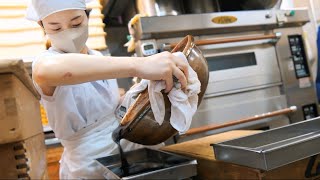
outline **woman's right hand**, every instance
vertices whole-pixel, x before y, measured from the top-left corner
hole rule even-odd
[[[178,79],[181,84],[182,89],[185,89],[187,85],[188,73],[188,64],[180,58],[168,52],[164,52],[144,58],[142,58],[142,60],[137,62],[137,72],[137,77],[144,78],[142,79],[157,80],[164,80],[166,84],[166,88],[165,91],[168,92],[171,90],[174,84],[173,80],[173,76],[174,76]]]

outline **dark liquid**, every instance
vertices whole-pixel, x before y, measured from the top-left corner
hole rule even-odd
[[[118,145],[119,150],[119,154],[121,162],[121,166],[119,167],[114,167],[110,169],[114,173],[120,177],[124,177],[128,176],[156,170],[163,168],[170,167],[170,165],[166,164],[163,162],[137,162],[130,164],[129,164],[125,155],[120,144],[120,141],[123,137],[121,135],[122,128],[119,126],[118,128],[113,131],[112,138],[114,142]]]
[[[120,126],[115,130],[113,132],[112,137],[113,141],[117,144],[119,150],[119,154],[121,162],[120,172],[115,172],[118,176],[119,174],[121,178],[122,177],[129,175],[129,164],[125,156],[121,146],[120,141],[122,138],[120,134],[121,134],[121,128]]]

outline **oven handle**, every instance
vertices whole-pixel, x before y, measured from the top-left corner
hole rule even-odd
[[[227,43],[237,42],[248,41],[261,40],[268,39],[272,39],[276,40],[275,43],[276,42],[280,39],[281,35],[282,34],[278,32],[278,33],[266,35],[252,36],[243,37],[231,38],[211,39],[199,40],[195,41],[195,45],[199,46],[208,45],[220,44]],[[163,44],[162,49],[162,50],[167,51],[172,49],[178,44],[176,43],[173,43],[169,44]],[[273,42],[275,41],[271,41]]]
[[[181,137],[188,136],[205,132],[218,129],[232,126],[250,122],[257,121],[266,118],[282,115],[288,114],[297,111],[297,107],[295,106],[291,106],[291,107],[271,112],[265,113],[242,119],[234,121],[229,122],[224,124],[216,125],[208,125],[196,128],[189,129],[187,132],[179,136]]]

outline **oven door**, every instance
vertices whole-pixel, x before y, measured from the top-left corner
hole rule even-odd
[[[269,43],[253,42],[241,42],[235,43],[203,46],[200,47],[207,60],[210,72],[209,83],[205,96],[192,121],[191,128],[194,128],[209,125],[219,125],[244,118],[285,108],[287,107],[287,101],[285,95],[281,92],[282,82],[276,52],[274,45]],[[288,116],[279,116],[233,126],[186,137],[180,140],[184,141],[226,131],[238,129],[259,129],[280,127],[289,123]]]
[[[270,87],[281,84],[281,77],[277,60],[276,51],[274,45],[264,43],[243,42],[239,43],[233,43],[214,45],[202,46],[201,49],[207,60],[210,74],[208,87],[206,93],[206,97],[212,96],[216,96],[263,88]]]

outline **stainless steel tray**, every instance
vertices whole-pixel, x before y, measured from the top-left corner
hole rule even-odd
[[[289,125],[283,127],[244,137],[211,145],[214,149],[216,159],[223,161],[255,168],[265,170],[267,171],[300,160],[320,153],[320,117],[313,119]]]
[[[186,179],[197,175],[197,161],[193,159],[186,157],[162,151],[145,148],[136,150],[125,153],[127,160],[129,164],[138,164],[146,167],[146,169],[141,169],[137,171],[137,172],[125,177],[119,177],[120,158],[118,154],[105,157],[97,159],[98,163],[104,167],[109,169],[113,172],[112,176],[115,177],[112,179]],[[160,167],[156,166],[160,165]]]

